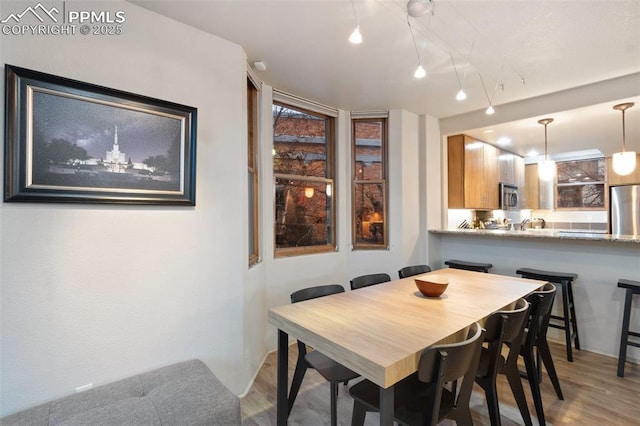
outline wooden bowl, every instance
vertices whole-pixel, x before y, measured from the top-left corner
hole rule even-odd
[[[446,289],[448,285],[448,280],[445,276],[434,274],[430,274],[414,278],[414,280],[418,289],[424,296],[429,297],[438,297],[442,295]]]

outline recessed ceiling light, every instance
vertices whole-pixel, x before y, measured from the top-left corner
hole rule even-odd
[[[492,129],[486,129],[488,130],[484,130],[483,133],[487,134],[488,133],[492,133],[495,131]]]
[[[528,157],[534,157],[539,155],[539,152],[537,150],[533,149],[532,149],[525,155]]]
[[[511,145],[512,141],[510,138],[506,137],[500,137],[496,142],[498,145],[503,146]]]

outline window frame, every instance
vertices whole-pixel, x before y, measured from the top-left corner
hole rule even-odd
[[[336,228],[337,195],[335,179],[335,169],[336,121],[336,117],[314,109],[311,102],[308,108],[299,106],[303,101],[296,97],[297,102],[287,102],[287,98],[282,100],[275,95],[272,104],[307,114],[324,118],[325,122],[325,150],[326,154],[325,165],[325,177],[286,174],[275,172],[275,162],[273,168],[273,179],[274,199],[273,203],[274,213],[274,258],[280,258],[311,254],[324,253],[337,251]],[[331,187],[330,204],[327,221],[328,232],[327,236],[329,244],[293,247],[277,247],[276,233],[278,225],[277,186],[278,179],[306,181],[314,183],[322,182]],[[275,131],[272,137],[275,145]],[[275,156],[275,146],[273,151]]]
[[[388,205],[389,196],[388,191],[388,116],[379,116],[351,117],[351,166],[352,171],[351,200],[351,234],[352,250],[389,250],[389,228]],[[357,228],[358,224],[357,209],[357,189],[358,185],[368,185],[366,184],[382,185],[382,194],[383,200],[382,204],[383,214],[383,237],[381,243],[368,243],[358,242]],[[358,162],[356,154],[356,125],[359,123],[380,123],[382,128],[381,131],[380,150],[381,162],[381,174],[380,179],[358,179]]]
[[[251,77],[247,77],[247,153],[248,201],[249,199],[248,208],[248,265],[250,267],[260,262],[259,192],[259,169],[258,165],[259,131],[259,109],[260,89],[253,81]]]

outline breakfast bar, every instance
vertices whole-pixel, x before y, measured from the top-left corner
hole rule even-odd
[[[580,276],[573,286],[573,290],[577,317],[580,326],[580,341],[582,349],[617,358],[625,293],[615,286],[620,278],[631,279],[640,275],[640,239],[636,236],[619,236],[606,234],[572,233],[545,229],[545,230],[511,231],[479,230],[430,230],[430,264],[436,268],[444,265],[444,261],[451,258],[459,258],[471,261],[493,263],[492,273],[515,276],[517,269],[524,267],[556,271],[565,271],[569,269]],[[640,358],[640,349],[630,347],[627,359],[637,362]],[[558,330],[549,330],[549,338],[561,342],[565,340]],[[640,317],[632,320],[632,327],[640,328]]]

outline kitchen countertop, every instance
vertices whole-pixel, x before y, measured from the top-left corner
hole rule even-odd
[[[640,236],[626,235],[615,235],[596,232],[586,232],[571,230],[545,229],[529,229],[524,231],[506,230],[476,229],[431,229],[429,233],[440,234],[470,235],[500,237],[509,238],[537,238],[550,239],[600,241],[624,243],[635,243],[640,245]]]

